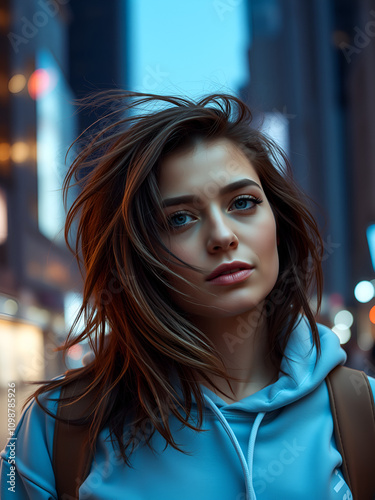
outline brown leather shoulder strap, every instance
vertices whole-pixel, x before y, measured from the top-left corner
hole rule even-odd
[[[326,380],[330,398],[331,411],[333,416],[336,442],[339,451],[343,459],[342,471],[355,500],[373,500],[375,493],[375,411],[373,394],[366,374],[362,371],[352,369],[340,365],[331,371]]]
[[[88,475],[91,467],[92,455],[88,441],[89,431],[89,425],[84,425],[80,426],[67,423],[56,420],[54,433],[53,452],[53,467],[55,475],[57,496],[59,500],[75,500],[79,498],[78,489]],[[73,420],[87,415],[87,410],[90,404],[94,399],[95,395],[93,390],[89,395],[67,406],[62,406],[66,404],[59,401],[57,415],[69,419]],[[89,383],[88,378],[83,378],[63,387],[59,398],[63,398],[82,394]]]

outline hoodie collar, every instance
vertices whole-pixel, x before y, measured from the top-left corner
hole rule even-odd
[[[253,486],[253,462],[256,438],[261,424],[268,412],[275,410],[294,402],[311,392],[320,384],[334,367],[346,362],[346,353],[340,346],[339,340],[335,333],[327,327],[317,324],[321,345],[321,352],[325,354],[318,358],[316,348],[313,344],[312,334],[307,320],[301,316],[289,339],[281,365],[282,370],[287,374],[281,373],[277,381],[257,392],[237,402],[228,404],[208,388],[200,384],[206,408],[210,410],[216,415],[232,444],[239,458],[244,476],[246,496],[246,500],[256,500],[256,496]],[[226,409],[247,411],[256,415],[252,425],[248,445],[247,457],[245,457],[240,445],[222,410]],[[181,388],[174,377],[179,395],[182,395]],[[193,408],[197,401],[192,394]]]
[[[277,409],[294,402],[316,389],[334,367],[345,362],[347,357],[345,352],[341,347],[337,335],[329,328],[321,324],[317,324],[323,356],[317,358],[317,351],[314,345],[310,327],[306,319],[301,316],[299,321],[291,333],[280,368],[287,374],[285,375],[280,371],[278,380],[259,391],[237,402],[229,404],[208,388],[200,383],[200,388],[203,394],[208,396],[217,406],[222,408],[227,407],[233,410],[244,410],[250,412],[268,412]]]

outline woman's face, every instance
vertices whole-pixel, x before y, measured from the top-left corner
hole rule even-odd
[[[175,277],[170,279],[171,284],[178,290],[188,294],[189,298],[173,293],[173,300],[187,313],[200,316],[223,317],[238,315],[257,307],[274,287],[278,276],[279,266],[275,217],[264,193],[257,173],[243,152],[232,142],[225,138],[211,142],[202,142],[190,150],[169,155],[162,161],[158,182],[163,202],[169,199],[189,195],[193,198],[189,201],[178,201],[168,205],[163,210],[170,223],[169,233],[161,233],[162,240],[168,249],[184,261],[201,269],[203,274],[183,267],[165,257],[167,266],[198,286],[199,292]],[[220,264],[240,261],[253,267],[247,278],[228,285],[221,285],[207,280],[207,276]],[[237,181],[248,181],[248,185],[232,189],[220,190]]]

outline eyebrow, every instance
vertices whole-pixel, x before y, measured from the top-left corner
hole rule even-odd
[[[219,195],[224,195],[235,190],[248,186],[255,186],[262,190],[262,188],[254,181],[250,179],[245,178],[222,187],[219,191]],[[181,204],[185,204],[192,203],[196,199],[196,195],[182,195],[182,196],[171,198],[166,199],[162,201],[162,207],[164,208]]]

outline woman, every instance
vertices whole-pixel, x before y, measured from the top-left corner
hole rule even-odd
[[[69,336],[63,351],[82,341],[89,340],[95,356],[89,364],[41,386],[23,414],[16,431],[15,493],[9,493],[5,481],[10,471],[9,451],[2,451],[2,498],[57,498],[52,461],[56,401],[63,386],[88,376],[85,394],[93,391],[95,399],[89,418],[95,455],[90,471],[79,491],[79,498],[112,499],[286,499],[348,499],[352,496],[339,468],[343,460],[336,446],[325,378],[334,367],[345,362],[346,356],[332,330],[314,321],[321,303],[323,245],[317,226],[293,180],[286,156],[274,142],[250,126],[251,114],[245,104],[234,96],[216,94],[196,101],[181,98],[115,91],[97,98],[98,105],[118,102],[120,111],[137,107],[143,112],[111,123],[82,148],[71,166],[64,183],[65,197],[73,176],[83,186],[66,219],[65,241],[78,218],[76,254],[84,269],[84,293],[81,311],[85,318],[85,329],[76,336]],[[312,310],[309,295],[316,284],[317,312]],[[143,110],[140,106],[165,102],[163,109]]]

